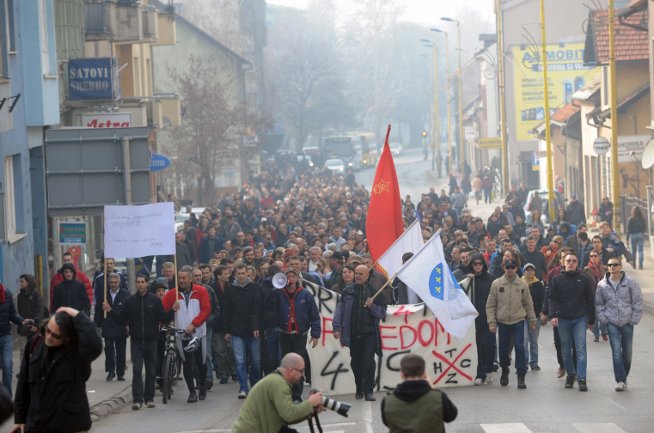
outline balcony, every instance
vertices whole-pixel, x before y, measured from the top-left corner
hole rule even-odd
[[[143,35],[145,39],[151,42],[157,41],[159,37],[158,22],[158,12],[154,6],[149,6],[143,10],[142,16],[143,24]]]
[[[153,44],[159,46],[175,45],[176,41],[176,26],[174,14],[158,12],[157,21],[158,32],[157,39]]]
[[[159,128],[165,128],[173,126],[178,126],[181,124],[180,103],[178,95],[174,94],[159,94],[153,96],[148,102],[148,117],[150,120],[152,125]]]
[[[101,41],[105,40],[117,43],[129,43],[146,41],[150,37],[146,37],[144,30],[144,21],[151,22],[152,18],[144,20],[144,10],[138,0],[121,0],[117,2],[113,0],[86,0],[85,7],[85,37],[86,41]]]

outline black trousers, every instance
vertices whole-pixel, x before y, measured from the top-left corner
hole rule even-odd
[[[370,333],[362,336],[352,337],[350,343],[351,368],[355,379],[356,388],[356,392],[366,394],[373,392],[375,373],[375,364],[374,357],[377,345],[375,333]]]
[[[306,349],[307,339],[307,334],[288,334],[282,333],[280,336],[281,353],[282,357],[287,354],[292,352],[302,356],[305,361],[305,376],[302,377],[298,383],[292,385],[292,395],[293,401],[301,400],[304,381],[310,366],[307,362],[308,354]]]
[[[156,358],[157,360],[157,340],[147,340],[147,341],[131,339],[130,345],[131,349],[131,357],[133,366],[132,387],[133,402],[148,402],[154,400],[155,390]],[[143,365],[145,368],[145,388],[142,373]]]
[[[478,363],[476,377],[482,379],[486,379],[487,373],[493,372],[493,363],[495,358],[496,346],[496,339],[495,334],[490,333],[488,325],[484,323],[476,327],[476,339]]]
[[[558,327],[553,327],[553,333],[554,343],[557,355],[557,360],[560,368],[564,368],[563,360],[562,355],[561,342]],[[576,348],[574,344],[572,346],[572,358],[576,369],[577,361],[576,352]]]
[[[202,346],[193,352],[184,352],[183,370],[184,378],[190,393],[195,392],[195,388],[196,382],[200,390],[206,389],[206,378],[207,374],[206,372],[207,366],[203,357],[203,353]],[[184,349],[190,340],[182,340],[182,346]]]
[[[126,338],[105,338],[105,371],[109,373],[114,373],[119,377],[124,376],[126,363]]]

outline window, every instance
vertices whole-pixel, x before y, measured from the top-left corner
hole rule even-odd
[[[48,23],[47,6],[45,3],[45,0],[38,0],[38,6],[39,20],[40,24],[39,26],[41,55],[42,69],[44,74],[47,75],[50,73],[50,56],[49,52],[48,39],[48,33],[49,27]]]
[[[20,155],[6,156],[4,162],[4,176],[2,188],[3,198],[4,233],[3,234],[10,243],[18,240],[24,236],[21,232],[24,232],[22,213],[23,206],[22,199],[22,192],[16,188],[20,188],[21,182]]]
[[[0,0],[0,77],[8,77],[8,60],[7,56],[8,52],[8,13],[7,0]]]

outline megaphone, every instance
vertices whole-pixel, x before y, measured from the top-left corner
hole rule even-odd
[[[288,280],[286,274],[282,272],[280,272],[275,274],[272,278],[272,283],[275,288],[280,289],[285,288],[288,282]]]

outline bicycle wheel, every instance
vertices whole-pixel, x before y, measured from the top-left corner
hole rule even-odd
[[[163,368],[162,375],[162,403],[166,404],[168,400],[170,400],[172,393],[172,388],[174,377],[175,371],[175,356],[171,351],[165,355]]]

